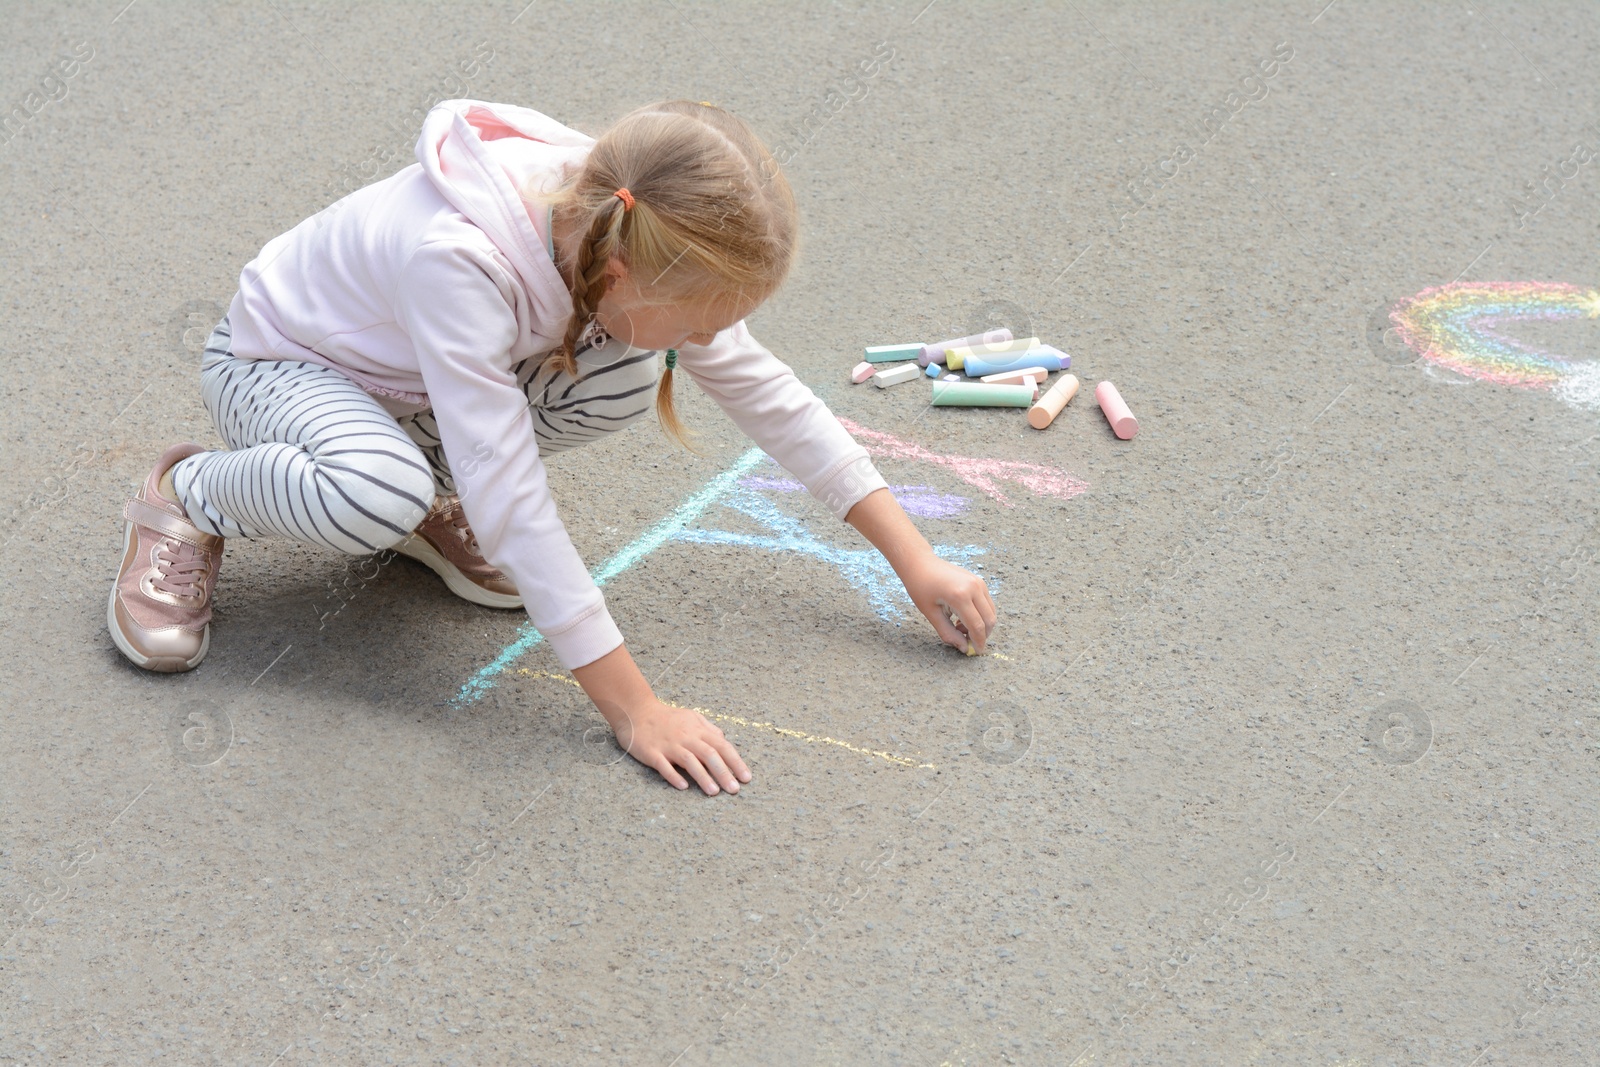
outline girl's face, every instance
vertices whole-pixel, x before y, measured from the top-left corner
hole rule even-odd
[[[756,305],[743,306],[726,299],[694,304],[661,304],[646,301],[624,266],[614,261],[607,269],[612,281],[597,307],[596,317],[607,334],[636,348],[661,350],[691,344],[708,345],[717,334],[741,321],[753,311]]]

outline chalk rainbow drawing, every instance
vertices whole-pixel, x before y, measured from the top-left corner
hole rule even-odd
[[[788,485],[750,473],[768,456],[758,447],[753,447],[691,494],[671,514],[657,522],[591,573],[601,587],[668,542],[739,545],[773,551],[795,551],[811,555],[835,566],[850,583],[863,591],[880,617],[897,620],[903,613],[899,605],[906,597],[896,575],[875,549],[857,550],[828,545],[814,536],[800,521],[784,514],[756,491],[759,487],[788,491]],[[841,419],[840,423],[876,457],[917,461],[943,467],[1004,506],[1013,506],[996,482],[1010,480],[1038,495],[1068,500],[1087,490],[1088,484],[1061,469],[1041,464],[934,453],[921,445]],[[531,624],[524,624],[510,644],[464,682],[450,703],[454,708],[476,703],[489,693],[502,673],[545,639]],[[772,531],[768,536],[690,528],[708,509],[722,501]],[[977,546],[935,545],[935,552],[953,562],[964,563],[987,550]],[[948,509],[961,497],[938,497],[932,506]],[[898,486],[901,491],[926,488],[918,486]]]
[[[1582,403],[1581,395],[1570,387],[1593,379],[1593,370],[1587,361],[1572,361],[1508,337],[1500,331],[1509,323],[1534,320],[1559,320],[1600,317],[1600,291],[1562,283],[1534,282],[1458,282],[1425,290],[1394,305],[1389,317],[1405,344],[1426,361],[1474,379],[1520,388],[1553,389],[1565,399]],[[1562,390],[1564,381],[1579,379]]]

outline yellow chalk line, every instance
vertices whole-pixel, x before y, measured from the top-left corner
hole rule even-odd
[[[758,722],[737,716],[713,712],[702,708],[685,706],[663,701],[670,706],[694,710],[709,718],[748,727],[767,730],[783,736],[792,737],[806,742],[836,746],[861,755],[879,758],[898,765],[920,769],[937,769],[934,764],[917,762],[913,759],[882,751],[868,750],[845,741],[778,726],[772,723]],[[582,689],[574,678],[548,671],[522,668],[516,670],[515,674],[558,681]]]

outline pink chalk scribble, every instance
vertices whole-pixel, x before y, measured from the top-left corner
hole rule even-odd
[[[1004,480],[1016,483],[1036,494],[1067,500],[1086,491],[1089,485],[1062,469],[1028,462],[939,454],[913,442],[906,441],[887,433],[871,430],[840,416],[839,423],[865,446],[873,458],[906,459],[935,464],[949,469],[965,482],[984,492],[1002,506],[1013,506],[996,482]]]

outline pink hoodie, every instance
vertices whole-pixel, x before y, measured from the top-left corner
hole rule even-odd
[[[531,177],[546,191],[582,164],[595,141],[535,111],[510,105],[455,99],[437,104],[427,116],[416,150],[419,162],[336,202],[272,241],[244,268],[229,314],[236,358],[304,360],[341,370],[397,415],[432,407],[448,457],[482,458],[478,463],[458,462],[451,472],[484,557],[514,580],[533,623],[568,670],[592,662],[622,644],[622,637],[558,516],[538,450],[529,405],[510,368],[525,359],[558,347],[572,315],[571,295],[551,256],[549,211],[526,208],[517,191]],[[862,497],[886,484],[860,447],[814,394],[739,322],[705,345],[680,348],[678,366],[727,412],[739,428],[790,471],[841,520]]]

